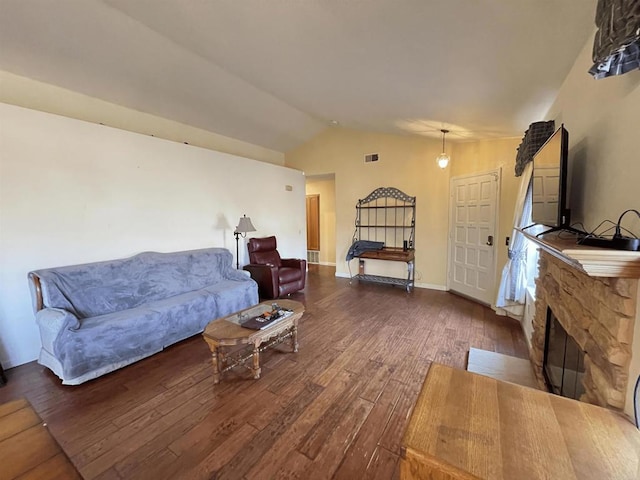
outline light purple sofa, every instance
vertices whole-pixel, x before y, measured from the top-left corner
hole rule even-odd
[[[201,332],[210,321],[258,303],[258,286],[247,274],[232,267],[232,253],[219,247],[199,250],[169,253],[147,252],[125,259],[38,270],[29,273],[30,283],[42,344],[39,363],[49,368],[62,379],[63,384],[76,385],[130,364],[160,351],[165,347]]]

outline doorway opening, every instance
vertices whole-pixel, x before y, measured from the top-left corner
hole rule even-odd
[[[335,174],[327,175],[309,176],[306,180],[307,226],[307,259],[309,263],[323,265],[336,266],[336,225]]]

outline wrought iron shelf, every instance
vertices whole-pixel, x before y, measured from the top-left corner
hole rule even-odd
[[[362,225],[358,225],[358,227],[365,228],[381,228],[400,229],[411,229],[415,227],[412,225],[374,225],[364,224]]]
[[[384,249],[364,251],[357,256],[359,260],[359,274],[353,277],[363,281],[402,286],[409,292],[414,285],[414,244],[416,197],[408,195],[394,187],[379,187],[363,199],[357,200],[356,209],[355,230],[352,241],[354,243],[359,241],[382,242]],[[364,273],[365,259],[404,262],[407,266],[407,277],[403,279],[378,275],[369,275]]]
[[[391,209],[395,208],[400,209],[410,208],[409,206],[401,205],[378,206],[363,206],[357,205],[356,208],[359,209]]]
[[[410,292],[410,288],[414,286],[414,282],[413,279],[409,280],[405,278],[400,278],[383,276],[364,274],[357,274],[352,278],[365,282],[384,284],[396,286],[401,286]]]

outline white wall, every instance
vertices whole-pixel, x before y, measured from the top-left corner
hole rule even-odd
[[[305,182],[303,174],[296,170],[64,117],[0,103],[0,360],[6,368],[36,359],[40,346],[27,283],[27,272],[34,269],[127,257],[143,251],[175,251],[215,246],[228,248],[235,254],[235,241],[232,232],[242,213],[250,216],[257,231],[247,236],[277,235],[282,255],[306,258],[305,205]],[[246,246],[241,243],[241,265],[246,257]],[[292,185],[293,191],[286,191],[286,185]]]

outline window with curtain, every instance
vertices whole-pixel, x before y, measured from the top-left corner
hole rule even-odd
[[[532,198],[532,190],[531,181],[533,166],[530,161],[524,168],[514,210],[514,216],[513,229],[508,254],[508,260],[503,269],[502,276],[495,307],[501,308],[513,316],[522,316],[524,308],[526,289],[528,285],[528,267],[530,252],[530,242],[517,229],[525,228],[531,224]]]
[[[530,243],[518,230],[529,226],[532,222],[531,214],[532,210],[532,190],[531,179],[533,171],[533,157],[537,151],[555,131],[555,121],[542,121],[532,123],[527,130],[517,151],[515,173],[521,180],[514,210],[513,227],[507,262],[504,266],[495,307],[512,316],[519,317],[523,316],[527,288],[532,285],[537,274],[537,248]]]

